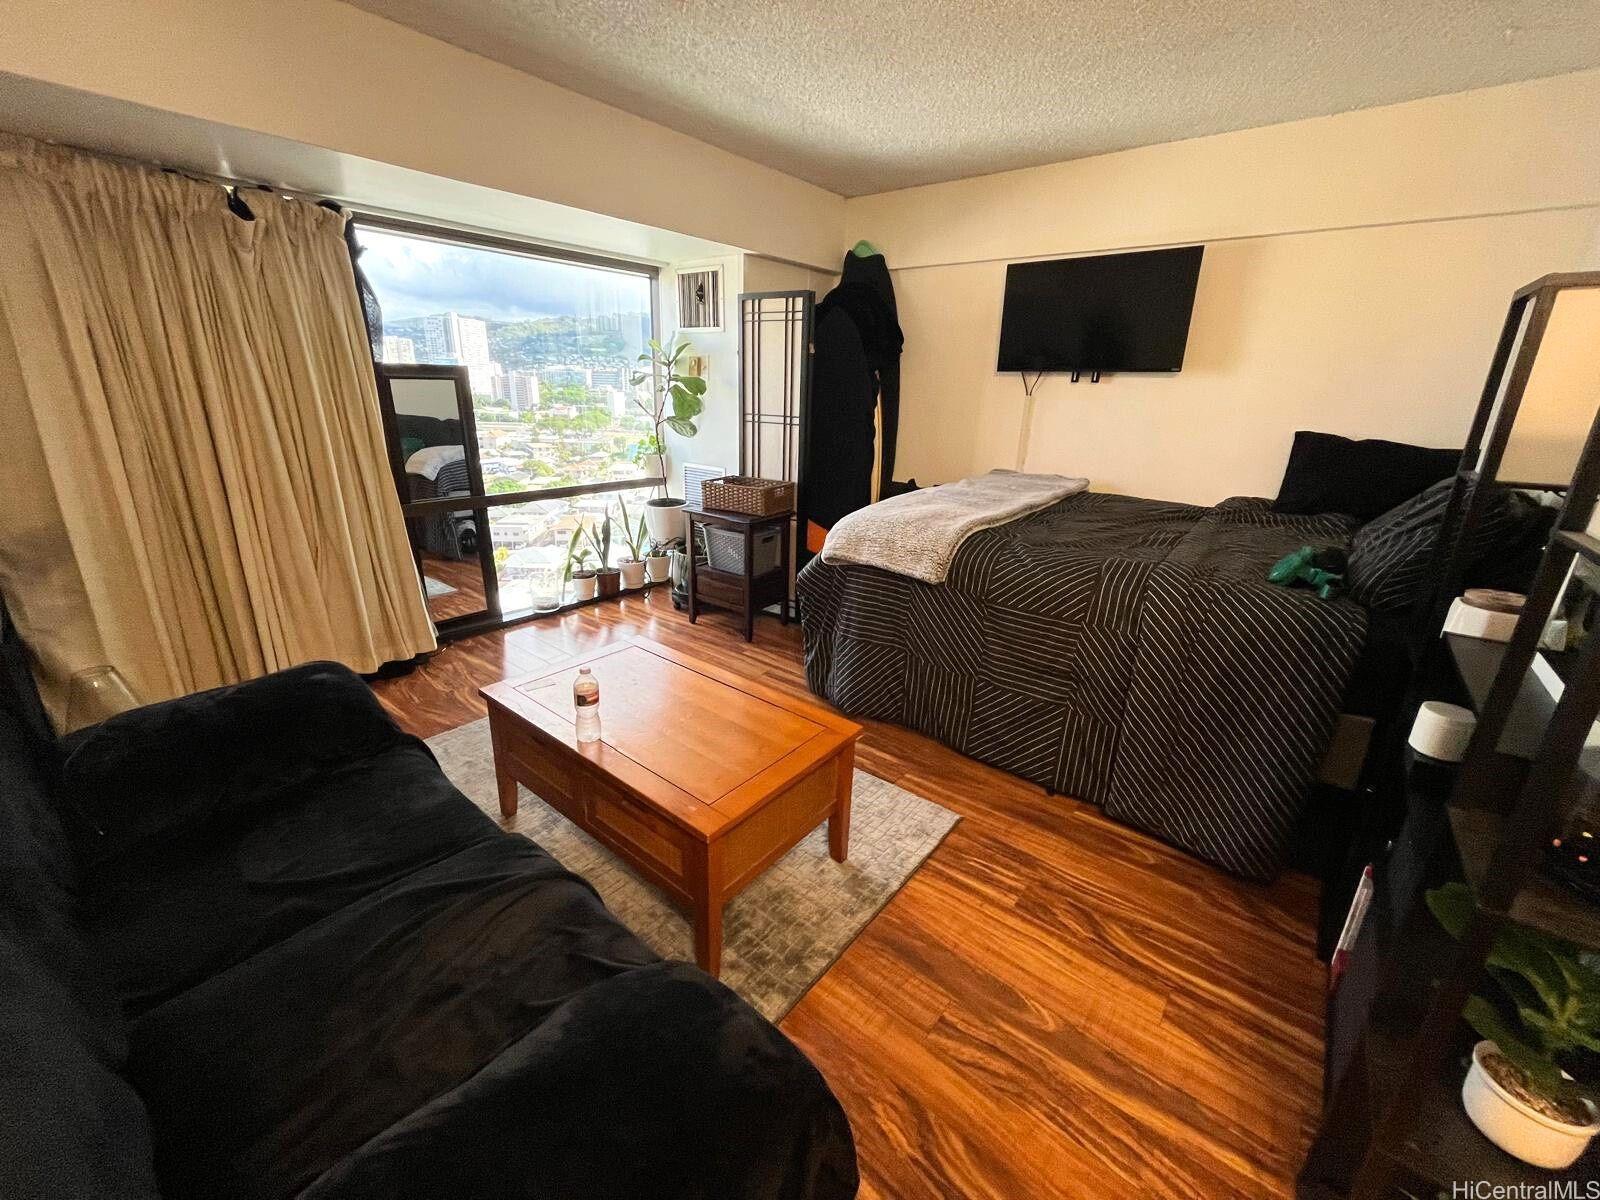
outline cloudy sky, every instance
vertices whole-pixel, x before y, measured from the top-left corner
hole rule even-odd
[[[498,321],[542,316],[649,311],[649,283],[645,278],[476,248],[463,247],[358,227],[358,238],[364,249],[359,262],[377,293],[386,319],[394,320],[452,311]]]

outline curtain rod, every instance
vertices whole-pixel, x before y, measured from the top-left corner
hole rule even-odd
[[[58,146],[127,166],[172,173],[199,182],[214,184],[226,191],[255,190],[266,191],[311,203],[336,205],[355,219],[364,218],[408,224],[487,239],[518,243],[532,253],[545,250],[561,255],[607,258],[616,263],[635,265],[657,271],[670,265],[669,261],[538,237],[511,230],[489,228],[451,219],[383,207],[301,190],[290,186],[153,161],[46,139],[31,139],[42,144]]]

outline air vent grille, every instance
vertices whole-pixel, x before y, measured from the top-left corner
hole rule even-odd
[[[680,272],[677,277],[679,328],[685,330],[714,330],[722,328],[721,279],[720,268]]]

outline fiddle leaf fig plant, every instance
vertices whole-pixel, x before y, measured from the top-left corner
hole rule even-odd
[[[699,432],[695,420],[703,411],[706,382],[703,378],[682,373],[678,366],[693,346],[685,339],[678,338],[665,348],[655,339],[648,340],[648,352],[640,355],[637,361],[647,365],[647,369],[632,373],[631,382],[635,387],[651,382],[651,399],[648,405],[636,395],[634,401],[651,420],[656,446],[661,447],[663,427],[669,428],[682,437],[692,438]]]
[[[1600,954],[1583,951],[1566,942],[1510,923],[1497,933],[1485,970],[1501,994],[1499,1004],[1480,994],[1470,998],[1463,1011],[1464,1020],[1483,1038],[1494,1042],[1503,1056],[1524,1074],[1531,1088],[1552,1102],[1565,1103],[1600,1096],[1595,1089],[1600,1051]],[[1458,939],[1465,937],[1477,906],[1467,884],[1454,881],[1426,893],[1428,906],[1445,930]]]

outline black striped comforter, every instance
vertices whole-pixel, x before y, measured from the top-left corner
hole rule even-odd
[[[931,585],[875,568],[810,562],[798,581],[809,686],[849,714],[900,723],[1060,793],[1076,796],[1240,875],[1267,880],[1282,870],[1293,828],[1323,753],[1367,626],[1362,606],[1267,584],[1266,571],[1280,556],[1304,544],[1346,544],[1355,525],[1346,518],[1274,515],[1264,500],[1238,497],[1209,508],[1085,492],[1028,517],[973,535],[961,546],[944,584]]]
[[[476,551],[469,551],[461,545],[462,530],[472,527],[473,513],[469,510],[435,512],[416,519],[420,533],[421,548],[428,552],[456,560],[471,558]],[[466,462],[462,459],[449,462],[440,467],[434,479],[413,471],[407,474],[412,500],[421,500],[471,494],[470,476]]]

